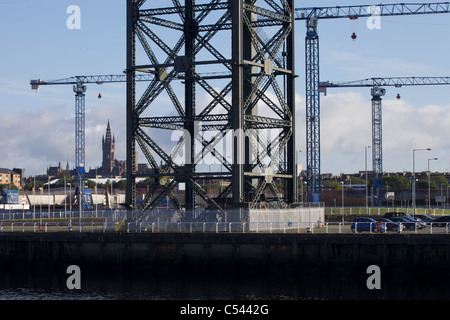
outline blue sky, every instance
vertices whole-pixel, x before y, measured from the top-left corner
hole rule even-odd
[[[43,173],[47,167],[68,160],[73,167],[74,151],[74,95],[70,86],[43,86],[38,94],[30,89],[29,80],[40,78],[48,80],[65,78],[77,75],[119,74],[125,69],[125,0],[16,0],[0,0],[0,108],[1,116],[0,167],[24,167],[27,175]],[[335,81],[354,80],[372,77],[403,76],[450,76],[449,43],[446,35],[450,34],[450,14],[396,17],[381,17],[381,30],[369,30],[363,18],[353,21],[347,19],[319,20],[321,79]],[[432,164],[432,170],[450,171],[450,86],[429,87],[389,88],[383,104],[383,150],[385,171],[412,170],[412,149],[431,147],[432,152],[416,154],[416,170],[426,170],[428,158],[439,157]],[[371,120],[370,89],[332,89],[322,100],[321,117],[322,135],[322,172],[356,172],[364,169],[364,146],[371,144]],[[101,165],[101,140],[109,118],[116,141],[116,158],[125,160],[125,84],[109,84],[100,86],[89,84],[86,99],[86,166],[94,168]],[[299,161],[304,164],[306,152],[305,133],[304,45],[305,23],[299,21],[296,25],[296,71],[299,76],[297,83],[297,149],[302,150]],[[374,1],[296,1],[298,7],[374,4]],[[69,30],[65,22],[70,16],[66,11],[71,4],[81,8],[81,30]],[[354,42],[350,37],[354,31],[358,37]],[[395,98],[398,92],[401,96],[400,101]],[[96,98],[100,92],[103,99]],[[165,6],[169,1],[160,1]]]

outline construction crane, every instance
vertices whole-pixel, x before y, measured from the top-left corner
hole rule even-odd
[[[45,81],[41,79],[30,81],[31,87],[34,90],[38,92],[40,86],[49,85],[73,85],[73,90],[75,94],[75,159],[76,177],[77,197],[80,210],[90,205],[85,196],[85,185],[84,187],[85,176],[85,93],[87,89],[86,84],[94,83],[97,84],[109,83],[126,82],[126,74],[122,75],[104,75],[82,76],[78,76],[62,79],[49,81]],[[149,81],[154,78],[154,74],[140,74],[136,76],[136,81]]]
[[[372,103],[372,156],[373,176],[374,198],[374,205],[378,206],[382,206],[382,185],[383,169],[382,146],[382,98],[386,92],[385,87],[394,87],[399,88],[403,86],[419,86],[442,85],[450,85],[450,77],[387,77],[385,78],[372,78],[347,82],[320,82],[319,88],[325,95],[328,88],[346,88],[371,87]],[[397,100],[401,96],[397,94]]]
[[[85,93],[87,89],[86,84],[95,84],[100,85],[106,83],[115,83],[126,82],[127,78],[126,74],[121,74],[117,75],[101,75],[79,76],[55,80],[47,81],[40,79],[30,81],[31,88],[38,92],[40,86],[49,85],[73,85],[73,90],[75,94],[75,166],[77,175],[76,180],[76,185],[78,189],[78,194],[85,195],[84,185],[85,177],[85,102]],[[165,76],[158,72],[146,69],[142,69],[136,76],[136,82],[146,82],[151,81],[158,77]],[[201,73],[204,79],[214,78],[215,79],[228,76],[224,73],[213,72],[211,73]],[[79,197],[86,205],[87,201],[84,197]],[[80,209],[82,204],[79,200]],[[98,98],[101,98],[101,94],[99,94]]]
[[[318,24],[318,19],[336,19],[340,18],[355,19],[364,17],[381,16],[395,16],[450,13],[450,2],[435,2],[437,3],[387,4],[346,6],[328,7],[300,8],[295,9],[296,13],[295,20],[302,20],[306,21],[306,37],[305,41],[306,71],[305,77],[306,85],[306,98],[307,148],[307,197],[309,202],[320,202],[321,182],[320,159],[320,107],[319,84],[320,80],[319,75],[319,45]]]

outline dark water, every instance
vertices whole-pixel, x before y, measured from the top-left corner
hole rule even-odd
[[[112,273],[104,274],[100,273],[90,274],[82,271],[81,278],[81,289],[68,290],[66,284],[67,274],[59,272],[9,272],[0,274],[0,300],[186,300],[306,300],[373,299],[390,300],[394,299],[421,300],[446,300],[450,298],[450,282],[448,277],[408,276],[381,276],[381,290],[369,290],[366,285],[367,276],[362,274],[356,275],[337,275],[321,274],[292,276],[236,275],[182,275],[164,274],[154,275],[135,273]]]

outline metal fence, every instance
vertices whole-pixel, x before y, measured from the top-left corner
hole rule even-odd
[[[413,208],[395,207],[396,208],[388,207],[369,207],[366,214],[366,207],[344,207],[346,208],[338,207],[328,207],[324,209],[326,215],[342,216],[353,215],[378,216],[382,216],[388,212],[405,212],[413,215]],[[431,216],[435,216],[450,215],[450,208],[430,208],[432,209],[418,207],[416,210],[416,214],[426,214]]]
[[[449,223],[432,223],[420,228],[416,224],[412,229],[406,228],[400,228],[397,230],[381,227],[377,224],[371,223],[319,222],[301,222],[295,223],[265,222],[263,227],[259,223],[237,222],[156,222],[149,223],[139,222],[107,222],[103,223],[97,222],[47,222],[43,223],[35,222],[16,222],[10,221],[0,223],[0,233],[15,232],[41,232],[45,233],[58,232],[107,232],[146,233],[242,233],[246,234],[253,233],[284,233],[299,234],[303,233],[318,234],[366,233],[390,234],[401,233],[430,234],[449,234]]]

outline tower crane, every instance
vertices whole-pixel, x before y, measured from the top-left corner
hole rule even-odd
[[[75,164],[77,176],[76,180],[76,184],[79,194],[85,195],[84,189],[85,171],[85,93],[87,89],[86,84],[97,84],[126,82],[127,78],[126,74],[121,74],[117,75],[101,75],[79,76],[55,80],[47,81],[40,79],[30,81],[31,88],[34,90],[39,91],[40,86],[49,85],[73,85],[73,90],[75,94]],[[144,82],[154,80],[155,76],[158,77],[165,76],[159,72],[146,69],[137,69],[140,73],[136,75],[135,82]],[[204,79],[225,77],[226,75],[216,72],[209,73],[201,73]],[[84,197],[80,197],[81,201],[85,201]],[[98,98],[101,98],[100,93]],[[80,207],[81,209],[81,204],[79,200]]]
[[[306,98],[307,148],[307,189],[308,201],[316,202],[320,201],[321,182],[320,159],[320,112],[319,81],[319,45],[318,24],[318,19],[332,19],[345,18],[355,19],[359,17],[384,16],[395,16],[450,13],[450,2],[436,2],[434,3],[419,3],[405,4],[405,3],[393,4],[360,5],[329,7],[297,8],[295,20],[306,20],[305,56],[306,54]]]
[[[30,81],[31,88],[38,92],[40,86],[49,85],[73,85],[73,90],[75,94],[75,153],[76,181],[76,186],[78,189],[78,203],[80,209],[88,204],[85,198],[85,189],[84,185],[85,177],[85,93],[87,89],[86,84],[93,83],[100,84],[107,83],[126,82],[126,74],[121,75],[104,75],[82,76],[78,76],[62,79],[49,81],[45,81],[41,79]],[[154,78],[154,74],[140,74],[136,76],[136,81],[148,81]]]
[[[367,87],[371,87],[372,103],[372,157],[373,175],[374,197],[374,204],[379,207],[382,203],[382,183],[383,169],[382,146],[382,98],[386,93],[385,87],[419,86],[442,85],[450,85],[450,77],[388,77],[384,78],[372,78],[347,82],[320,82],[319,87],[320,91],[326,94],[327,88],[346,88]]]

